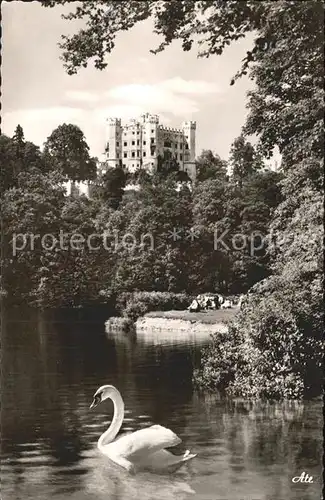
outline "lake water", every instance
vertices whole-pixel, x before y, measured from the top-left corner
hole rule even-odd
[[[174,334],[142,334],[132,338],[122,334],[111,336],[105,334],[103,323],[75,321],[54,322],[32,314],[27,317],[19,311],[4,319],[2,345],[2,500],[96,500],[168,500],[172,499],[223,500],[317,500],[321,498],[321,471],[322,435],[321,402],[287,403],[269,405],[225,400],[193,391],[191,380],[193,367],[199,362],[199,349],[210,340],[201,336],[192,337]],[[111,463],[97,451],[96,444],[101,433],[107,428],[112,416],[112,405],[107,401],[95,410],[89,411],[93,393],[100,385],[109,383],[118,386],[125,400],[126,414],[122,432],[141,428],[156,423],[169,427],[181,437],[185,447],[198,454],[197,458],[176,473],[166,476],[144,473],[132,476]],[[292,478],[304,471],[314,477],[311,484],[293,483]]]

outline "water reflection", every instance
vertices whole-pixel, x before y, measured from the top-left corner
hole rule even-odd
[[[103,323],[55,322],[44,315],[28,313],[27,317],[15,314],[9,317],[4,330],[2,344],[2,495],[7,500],[56,498],[62,500],[68,496],[79,500],[153,498],[165,499],[186,498],[225,500],[309,500],[320,498],[321,416],[321,402],[271,404],[224,400],[217,397],[193,393],[191,381],[192,370],[199,360],[199,348],[208,338],[179,339],[179,335],[157,338],[156,332],[150,343],[150,335],[134,337],[105,335]],[[126,405],[126,417],[121,432],[133,430],[156,423],[170,427],[183,439],[184,445],[199,454],[189,467],[172,476],[158,476],[150,474],[129,475],[97,453],[96,441],[112,419],[112,406],[108,401],[92,413],[88,410],[94,391],[103,383],[112,383],[122,391]],[[290,479],[303,471],[315,477],[314,483],[309,485],[293,484]]]

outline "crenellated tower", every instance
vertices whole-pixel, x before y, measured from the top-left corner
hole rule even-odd
[[[196,131],[196,122],[194,121],[186,121],[182,123],[182,129],[184,134],[185,142],[185,147],[188,152],[187,156],[186,161],[194,162],[195,160]]]
[[[182,128],[184,136],[185,144],[185,148],[184,163],[183,168],[188,174],[193,181],[195,181],[196,175],[196,166],[195,162],[196,154],[196,121],[186,121],[182,123]]]
[[[151,171],[156,167],[157,163],[157,159],[159,152],[159,139],[158,135],[159,123],[159,115],[152,115],[148,113],[142,115],[143,138],[142,145],[143,150],[142,157],[142,165]]]
[[[109,118],[105,121],[107,122],[107,141],[105,151],[106,152],[108,165],[114,167],[118,166],[121,162],[122,158],[122,130],[121,119],[117,118]]]

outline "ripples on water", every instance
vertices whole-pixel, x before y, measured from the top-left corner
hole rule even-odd
[[[269,404],[226,401],[213,396],[200,395],[192,391],[191,379],[193,367],[199,362],[199,348],[209,342],[208,338],[158,332],[130,337],[124,335],[106,336],[102,324],[77,322],[55,323],[40,317],[18,322],[16,315],[6,321],[2,344],[2,500],[44,500],[48,498],[80,500],[182,499],[215,500],[315,500],[321,497],[320,479],[321,435],[322,426],[320,402]],[[156,423],[170,427],[182,438],[185,446],[198,454],[197,458],[187,467],[170,476],[161,476],[145,473],[131,476],[100,455],[96,447],[97,440],[112,419],[112,404],[107,401],[90,413],[89,407],[94,391],[104,383],[114,384],[120,389],[125,400],[126,410],[122,432],[129,432]],[[315,482],[309,485],[293,484],[290,479],[303,471],[314,476]]]

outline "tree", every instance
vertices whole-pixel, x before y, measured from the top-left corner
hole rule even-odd
[[[101,300],[100,291],[110,286],[112,265],[111,254],[103,247],[102,236],[98,232],[96,226],[96,218],[99,208],[96,200],[91,200],[82,195],[78,197],[69,196],[64,199],[59,218],[60,222],[60,235],[56,234],[60,242],[54,250],[43,256],[43,267],[35,273],[41,284],[34,291],[32,296],[35,302],[46,307],[59,307],[86,306],[94,303],[98,304]]]
[[[189,268],[186,251],[188,244],[185,239],[174,241],[172,237],[174,228],[179,228],[185,234],[191,223],[191,192],[185,188],[176,191],[177,182],[173,179],[168,177],[165,181],[153,182],[148,180],[142,185],[133,199],[123,199],[118,210],[114,211],[107,209],[99,214],[98,219],[100,226],[108,232],[110,240],[113,246],[113,255],[114,263],[112,272],[114,292],[118,293],[135,290],[160,291],[182,291],[188,282],[187,277]]]
[[[181,40],[183,50],[187,51],[191,49],[195,39],[199,40],[202,49],[198,52],[201,57],[206,57],[213,54],[221,54],[230,43],[244,37],[247,33],[257,31],[253,50],[248,52],[242,68],[242,73],[246,71],[249,64],[268,48],[273,40],[270,36],[268,18],[272,18],[272,6],[266,2],[260,3],[254,1],[240,2],[235,1],[225,2],[221,0],[193,2],[185,0],[173,0],[168,2],[156,1],[118,2],[114,0],[101,1],[97,0],[77,6],[74,12],[61,16],[68,20],[82,19],[87,22],[86,28],[71,36],[64,36],[60,46],[63,51],[62,58],[69,74],[76,73],[79,68],[87,66],[89,59],[94,58],[95,67],[102,70],[108,65],[104,58],[115,48],[115,40],[120,31],[130,29],[139,22],[152,17],[155,25],[155,32],[163,37],[164,41],[152,52],[156,53],[162,50],[174,40]],[[67,3],[66,0],[57,1],[43,1],[42,5],[49,7]],[[296,2],[281,2],[282,5]]]
[[[306,2],[269,2],[268,25],[265,29],[269,42],[264,51],[255,55],[255,64],[250,75],[256,82],[256,89],[249,94],[249,113],[245,129],[246,133],[258,133],[262,152],[269,156],[275,144],[279,147],[282,157],[281,203],[273,210],[273,219],[270,225],[270,237],[269,252],[271,276],[251,289],[247,303],[230,334],[227,355],[220,360],[217,353],[213,353],[207,364],[207,373],[211,371],[213,356],[220,367],[227,365],[225,386],[227,393],[249,397],[296,398],[311,396],[319,393],[321,389],[317,381],[322,378],[323,334],[322,280],[323,196],[323,116],[324,112],[323,91],[323,38],[322,33],[323,7],[319,1]],[[218,367],[211,378],[220,375]],[[231,372],[234,364],[237,368],[236,373]]]
[[[321,379],[322,335],[322,278],[321,243],[322,229],[323,129],[324,102],[323,95],[323,35],[324,5],[320,0],[299,1],[283,0],[268,2],[223,0],[194,2],[185,0],[124,2],[98,1],[78,3],[74,13],[65,16],[69,20],[80,19],[87,25],[74,35],[65,37],[62,44],[64,65],[69,74],[75,73],[93,58],[96,69],[106,68],[106,57],[114,48],[117,35],[149,17],[153,18],[156,33],[163,36],[162,44],[154,52],[162,50],[174,40],[181,41],[183,50],[190,50],[197,40],[201,49],[198,55],[207,57],[213,54],[222,54],[226,47],[251,32],[255,38],[232,82],[248,72],[256,87],[249,94],[248,115],[244,129],[245,134],[258,136],[257,151],[268,158],[276,145],[279,149],[282,159],[281,204],[272,210],[273,219],[270,225],[270,238],[274,233],[278,242],[269,245],[269,256],[272,274],[249,293],[248,302],[231,333],[229,349],[224,349],[225,357],[220,365],[227,379],[229,393],[249,397],[281,397],[296,398],[308,395],[315,379]],[[232,227],[242,223],[250,227],[263,207],[261,224],[265,219],[264,205],[245,207],[244,192],[232,202],[228,199],[227,214],[224,223]],[[243,178],[252,159],[245,149],[245,155],[238,156],[239,184],[243,190],[250,177]],[[42,2],[51,7],[66,0]],[[306,231],[308,237],[306,242],[301,237]],[[213,378],[212,371],[208,365],[209,378]],[[209,360],[215,361],[213,351]]]
[[[54,168],[59,170],[65,176],[67,180],[78,181],[93,180],[96,175],[96,159],[89,156],[89,147],[86,142],[83,132],[77,126],[70,124],[63,124],[56,128],[47,139],[44,145],[44,153],[52,163]]]
[[[260,169],[262,165],[262,161],[260,157],[256,152],[255,149],[250,142],[247,141],[243,135],[236,138],[232,145],[230,155],[230,163],[232,167],[232,178],[236,184],[237,183],[240,188],[242,188],[244,180]]]
[[[164,179],[166,179],[169,175],[176,174],[178,173],[180,169],[177,161],[170,151],[164,151],[163,155],[158,155],[157,163],[157,167],[156,174],[157,172],[159,178]]]
[[[197,172],[196,179],[199,183],[208,179],[213,179],[217,178],[221,180],[226,180],[227,174],[227,162],[221,159],[220,156],[214,153],[210,150],[203,150],[199,157],[196,160],[196,166]]]
[[[0,183],[1,195],[6,190],[12,187],[17,184],[18,169],[17,158],[16,158],[14,145],[12,139],[4,135],[0,135]]]
[[[229,281],[229,269],[228,256],[223,244],[215,245],[215,235],[217,237],[230,227],[226,216],[228,195],[230,191],[228,182],[223,182],[218,179],[209,179],[205,181],[197,183],[193,191],[193,226],[194,234],[199,235],[194,240],[189,250],[191,251],[190,281],[192,289],[198,293],[219,291],[220,292],[225,292]],[[226,239],[225,244],[229,243]]]
[[[20,175],[19,185],[6,190],[3,194],[1,202],[2,232],[2,246],[1,265],[3,280],[3,287],[14,301],[30,303],[32,291],[38,288],[40,281],[39,271],[44,267],[44,262],[47,262],[51,254],[45,247],[49,247],[49,238],[51,244],[51,237],[45,235],[58,235],[61,225],[61,210],[64,203],[64,189],[62,185],[63,181],[62,177],[56,172],[45,175],[34,167]],[[41,245],[43,236],[45,240],[45,246]]]
[[[193,283],[198,283],[201,290],[210,291],[216,290],[225,293],[238,293],[245,292],[260,279],[264,278],[270,273],[269,266],[269,259],[266,254],[268,229],[275,208],[280,200],[280,190],[279,181],[282,175],[269,171],[263,171],[257,173],[249,178],[242,189],[227,180],[222,182],[218,179],[210,179],[197,184],[193,192],[193,217],[194,227],[200,235],[193,255],[191,267]]]
[[[18,186],[20,176],[25,174],[35,168],[41,172],[47,172],[47,167],[45,158],[38,147],[29,141],[25,141],[22,127],[18,124],[12,138],[10,138],[4,135],[0,135],[0,188],[2,193],[6,190]]]
[[[127,174],[124,168],[120,166],[115,167],[109,167],[103,175],[99,181],[100,185],[99,195],[104,202],[108,204],[111,208],[117,209],[123,197],[125,187],[127,178]]]
[[[16,147],[16,152],[18,158],[21,154],[22,155],[25,144],[24,132],[23,131],[22,127],[18,124],[16,128],[12,139]]]

